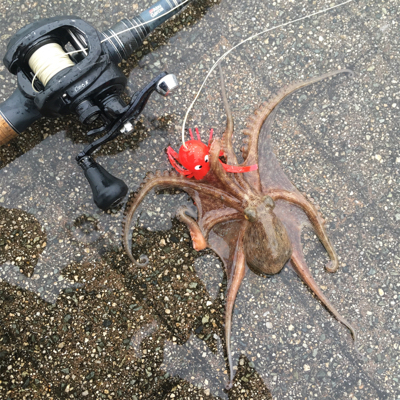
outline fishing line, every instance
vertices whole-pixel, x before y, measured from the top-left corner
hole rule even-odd
[[[29,64],[32,70],[35,74],[32,81],[32,88],[37,77],[45,86],[52,77],[63,69],[76,65],[67,55],[85,51],[86,49],[82,49],[66,53],[56,42],[48,45],[43,46],[35,52],[29,60]],[[207,74],[194,99],[188,108],[182,126],[182,143],[186,148],[184,139],[185,127],[188,116],[199,96],[207,80],[218,64],[223,59],[234,50],[243,44],[257,37],[266,33],[292,24],[311,17],[324,13],[345,5],[354,0],[347,0],[336,5],[307,15],[264,30],[249,37],[243,40],[226,52],[216,61]],[[189,2],[191,0],[184,0],[181,4],[154,18],[144,23],[139,24],[111,35],[101,41],[103,43],[126,32],[148,24],[170,13],[176,9]],[[40,52],[41,48],[44,51]]]
[[[34,86],[35,79],[39,79],[45,87],[50,79],[57,73],[66,68],[74,66],[75,64],[69,57],[69,55],[89,50],[86,48],[69,52],[65,52],[59,44],[55,43],[50,43],[39,48],[29,59],[28,63],[32,70],[35,74],[31,83],[32,88],[36,93],[37,91]],[[42,52],[42,53],[46,53],[44,58],[41,53],[37,53],[46,46],[50,46]],[[55,56],[55,61],[51,58]]]
[[[34,87],[34,82],[37,78],[45,87],[51,78],[63,69],[74,66],[75,64],[69,57],[70,54],[87,51],[87,48],[69,52],[65,52],[59,44],[55,43],[50,43],[39,48],[30,58],[28,63],[34,74],[31,84],[34,91],[38,92]],[[178,8],[192,0],[184,0],[183,2],[164,13],[157,16],[143,23],[140,23],[134,26],[113,34],[102,40],[101,43],[108,41],[126,32],[146,25],[169,14]]]
[[[193,101],[190,105],[186,112],[182,127],[182,142],[186,149],[185,140],[185,125],[189,114],[194,105],[198,98],[207,80],[218,64],[222,60],[230,53],[238,47],[243,44],[263,34],[268,32],[297,22],[311,17],[319,14],[327,12],[334,9],[342,6],[353,1],[354,0],[348,0],[339,4],[307,15],[270,28],[266,29],[247,38],[242,41],[223,54],[214,64],[209,71]]]
[[[75,64],[69,57],[68,55],[59,44],[55,43],[50,43],[41,47],[33,53],[28,62],[29,65],[34,74],[32,85],[33,90],[37,92],[33,85],[36,77],[45,87],[51,78],[63,69],[74,66]]]

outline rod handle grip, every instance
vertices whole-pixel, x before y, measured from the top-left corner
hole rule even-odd
[[[0,147],[6,144],[11,140],[18,136],[18,134],[9,124],[2,115],[0,112]]]

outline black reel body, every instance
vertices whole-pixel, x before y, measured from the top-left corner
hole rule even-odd
[[[101,43],[102,34],[89,24],[75,16],[49,18],[39,21],[22,28],[9,43],[6,54],[3,61],[9,71],[17,75],[19,89],[25,97],[32,99],[41,116],[54,117],[76,113],[82,123],[92,123],[100,114],[106,122],[121,114],[126,106],[120,96],[123,92],[128,81],[118,66],[111,62],[106,46]],[[70,51],[75,52],[69,56],[76,65],[68,66],[55,74],[45,86],[37,79],[29,64],[29,59],[40,47],[52,43],[59,44],[66,53]]]

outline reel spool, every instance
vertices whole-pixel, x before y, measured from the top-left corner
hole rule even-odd
[[[68,56],[68,55],[58,43],[49,43],[44,45],[34,52],[29,59],[28,63],[34,74],[34,77],[32,83],[32,88],[36,77],[41,83],[45,87],[51,79],[58,73],[67,68],[73,67],[75,64]]]

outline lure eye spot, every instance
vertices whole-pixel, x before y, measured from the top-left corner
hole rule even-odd
[[[198,165],[193,168],[196,170],[200,170],[202,167],[202,165]]]
[[[206,163],[209,162],[209,156],[207,155],[206,154],[204,160]]]

